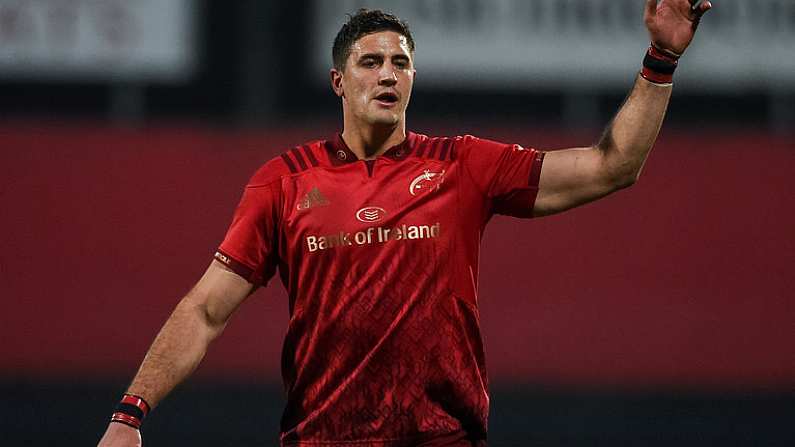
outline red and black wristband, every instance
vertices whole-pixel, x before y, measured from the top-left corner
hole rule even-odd
[[[129,394],[125,394],[117,406],[111,418],[111,422],[116,422],[124,424],[139,430],[144,419],[150,410],[149,404],[141,397]]]
[[[659,84],[670,84],[673,80],[673,75],[678,65],[678,61],[679,57],[661,51],[652,44],[649,48],[644,58],[641,72],[641,76],[651,82]]]

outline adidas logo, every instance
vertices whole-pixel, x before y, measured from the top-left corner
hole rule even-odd
[[[322,206],[326,206],[331,203],[323,196],[318,187],[314,187],[301,199],[297,206],[297,210],[305,210],[314,207]]]

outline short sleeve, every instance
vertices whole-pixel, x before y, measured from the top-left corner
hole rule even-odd
[[[280,193],[279,181],[273,181],[267,184],[249,184],[245,189],[230,226],[222,243],[215,254],[214,258],[254,285],[265,285],[274,274],[277,266],[278,228]]]
[[[515,144],[502,143],[470,136],[460,138],[462,161],[476,185],[491,202],[491,213],[522,217],[532,217],[533,209],[538,192],[541,169],[545,152]]]

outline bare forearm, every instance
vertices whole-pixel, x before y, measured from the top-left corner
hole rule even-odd
[[[668,106],[672,88],[670,83],[679,58],[690,45],[702,15],[712,7],[709,1],[698,2],[691,0],[669,0],[662,2],[647,0],[644,12],[644,21],[650,35],[651,45],[644,61],[643,77],[638,76],[632,92],[597,146],[602,153],[607,173],[618,187],[627,186],[635,181],[639,175],[648,154],[656,139]],[[659,84],[650,82],[645,79],[667,83]]]
[[[662,124],[668,105],[672,89],[671,85],[654,84],[638,76],[632,91],[603,135],[596,148],[603,152],[605,162],[612,178],[619,186],[627,186],[633,183],[637,178],[649,153],[655,142]]]
[[[152,407],[156,406],[169,392],[192,373],[205,355],[208,345],[223,329],[223,325],[211,324],[202,308],[187,296],[176,308],[161,330],[146,355],[128,391],[129,393],[143,397]]]
[[[163,327],[150,348],[140,368],[127,392],[142,397],[153,408],[175,387],[189,376],[201,361],[211,341],[221,333],[232,314],[253,289],[253,285],[218,262],[213,260],[205,273],[190,293],[181,301]],[[99,443],[100,447],[128,447],[141,445],[140,432],[131,426],[111,422]]]

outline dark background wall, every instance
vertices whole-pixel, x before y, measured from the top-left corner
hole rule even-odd
[[[554,217],[525,221],[495,217],[484,236],[479,301],[492,386],[491,445],[792,445],[795,435],[790,420],[795,411],[794,215],[792,178],[795,171],[791,94],[750,89],[704,92],[676,89],[666,124],[638,185],[601,201]],[[329,90],[313,81],[307,56],[311,33],[308,2],[245,2],[199,2],[199,62],[195,74],[181,82],[125,82],[109,80],[45,80],[0,76],[0,299],[0,431],[3,445],[90,445],[99,439],[111,411],[169,311],[203,272],[224,233],[246,180],[262,162],[295,144],[339,131],[339,104]],[[143,432],[147,445],[276,445],[282,400],[279,372],[280,346],[287,320],[286,296],[277,280],[248,299],[192,379],[166,400],[148,420]],[[549,149],[592,143],[620,104],[625,90],[467,89],[423,86],[420,76],[409,111],[409,128],[429,134],[467,133]],[[627,90],[636,67],[628,67]]]

